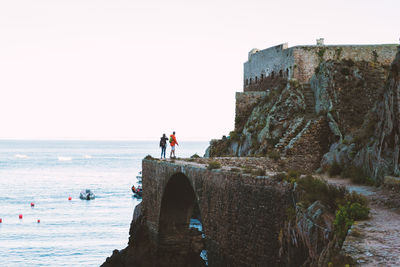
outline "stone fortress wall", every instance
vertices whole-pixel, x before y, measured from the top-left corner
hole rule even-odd
[[[244,91],[262,91],[268,89],[268,83],[270,83],[275,79],[283,78],[286,79],[295,79],[301,83],[307,83],[314,73],[315,69],[322,61],[350,59],[354,61],[367,61],[390,65],[397,52],[397,44],[365,45],[325,45],[320,41],[317,45],[288,47],[287,43],[272,47],[263,50],[253,49],[249,52],[248,61],[244,63]],[[264,81],[264,79],[269,79],[272,81],[264,84],[263,88],[254,89],[255,85]]]
[[[248,55],[248,61],[244,63],[244,91],[236,93],[235,124],[235,130],[240,130],[241,121],[247,118],[252,109],[262,97],[269,94],[270,90],[274,88],[283,88],[289,80],[297,81],[300,84],[308,84],[316,69],[321,62],[331,60],[339,60],[365,61],[389,66],[395,57],[398,45],[394,44],[366,45],[323,45],[323,39],[318,39],[316,45],[307,45],[297,46],[289,48],[287,43],[261,50],[255,48],[250,51]]]
[[[293,74],[294,59],[293,53],[293,49],[288,49],[288,43],[283,44],[268,48],[263,50],[253,49],[249,52],[248,57],[248,61],[244,63],[244,91],[252,91],[249,86],[259,83],[269,76],[272,79],[285,76],[286,77],[291,77]]]

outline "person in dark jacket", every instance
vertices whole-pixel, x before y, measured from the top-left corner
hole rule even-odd
[[[164,160],[166,157],[166,150],[168,138],[167,139],[165,132],[162,137],[160,139],[161,155],[161,160],[164,156]]]

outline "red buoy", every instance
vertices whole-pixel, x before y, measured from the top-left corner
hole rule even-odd
[[[19,214],[19,219],[22,219],[23,217],[23,215],[21,214]]]
[[[68,197],[68,200],[72,200],[72,197]]]
[[[2,218],[0,218],[0,223],[2,223]]]
[[[40,223],[40,219],[39,220],[38,218],[37,223]]]
[[[36,206],[35,205],[32,201],[30,205],[32,206],[30,207],[32,207]]]

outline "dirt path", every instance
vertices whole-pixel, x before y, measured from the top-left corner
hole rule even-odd
[[[366,196],[370,201],[370,220],[356,222],[353,226],[343,245],[343,250],[355,259],[362,266],[400,266],[400,214],[384,206],[379,200],[387,198],[387,194],[378,188],[367,186],[350,184],[349,180],[324,177],[329,183],[346,186],[349,191],[355,191]]]

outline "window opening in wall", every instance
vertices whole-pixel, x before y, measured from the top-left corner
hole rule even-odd
[[[255,83],[259,82],[258,81],[257,75],[255,78]]]
[[[271,76],[272,80],[274,77],[274,71],[272,71]]]
[[[245,84],[247,86],[249,81],[247,80],[249,79],[246,79]]]
[[[289,74],[289,69],[287,67],[286,71],[286,75],[288,78]]]
[[[252,83],[252,78],[250,78],[250,86]]]
[[[281,69],[279,72],[279,76],[282,77],[283,77],[283,74]]]
[[[261,74],[261,82],[263,80],[264,76],[264,74]]]

